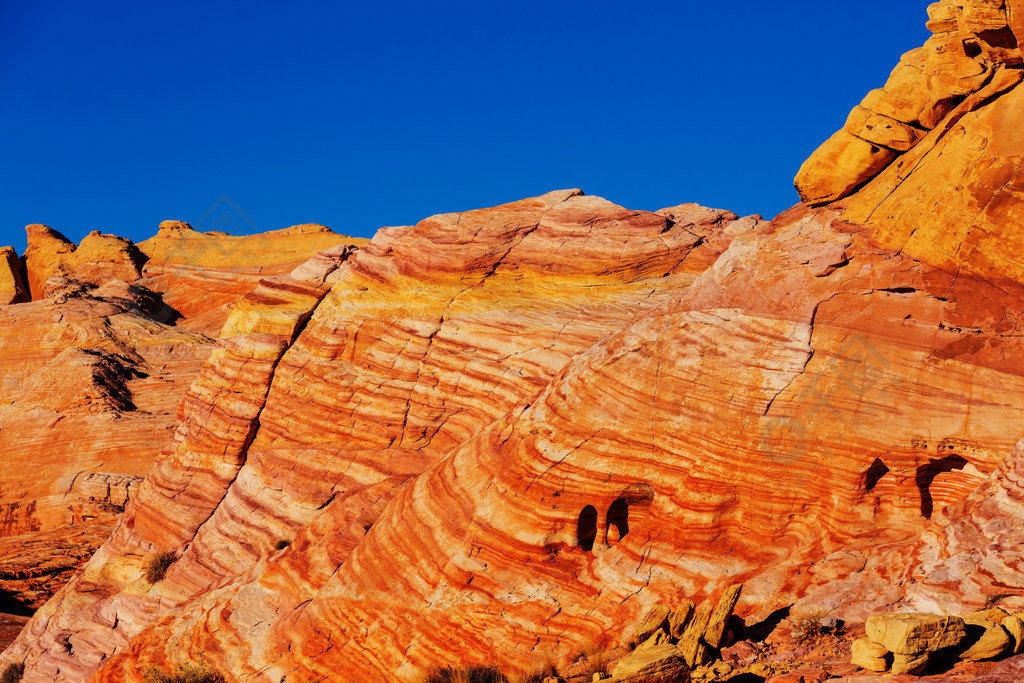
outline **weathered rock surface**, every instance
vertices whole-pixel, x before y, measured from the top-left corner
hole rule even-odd
[[[930,5],[928,27],[934,35],[923,46],[904,54],[883,88],[870,92],[850,114],[843,129],[832,136],[802,166],[794,182],[803,201],[813,207],[847,197],[888,168],[900,155],[909,152],[894,172],[907,174],[959,121],[1020,82],[1022,57],[1017,38],[1024,37],[1024,24],[1019,23],[1024,6],[1019,0],[945,0]],[[913,149],[920,144],[924,150]]]
[[[903,655],[915,655],[927,652],[933,652],[958,645],[965,639],[967,635],[964,622],[961,618],[929,614],[903,613],[904,614],[878,615],[869,617],[865,623],[866,636],[871,641],[885,647],[888,651]]]
[[[680,655],[675,645],[669,644],[664,644],[636,651],[620,660],[612,671],[612,680],[617,681],[646,680],[650,676],[659,676],[667,679],[684,683],[689,680],[689,667]]]
[[[76,677],[117,651],[100,673],[114,680],[185,649],[225,654],[216,663],[237,674],[408,678],[448,657],[487,652],[487,662],[527,667],[540,652],[576,647],[659,602],[671,605],[683,595],[711,595],[746,576],[746,598],[767,607],[821,581],[833,581],[843,565],[805,570],[837,549],[917,538],[933,513],[976,487],[1014,443],[1022,411],[1010,398],[1022,383],[1015,369],[1024,345],[1006,332],[1021,313],[1020,288],[1001,289],[879,248],[835,212],[795,210],[770,225],[688,208],[654,214],[630,212],[598,200],[564,193],[487,211],[429,219],[416,228],[385,231],[338,269],[332,290],[268,377],[270,360],[251,361],[244,375],[215,361],[187,408],[175,455],[148,478],[114,536],[63,599],[45,607],[9,656],[27,656],[38,675]],[[181,557],[156,587],[134,588],[147,553],[171,549]],[[717,234],[732,238],[724,254],[696,279],[690,265]],[[90,623],[73,657],[49,647]],[[117,614],[116,631],[101,625],[98,614]],[[266,390],[265,405],[234,411]],[[330,643],[341,636],[351,643],[342,656]],[[165,617],[152,622],[153,604],[164,604]],[[233,346],[233,355],[255,343],[245,338]]]
[[[174,429],[178,406],[186,389],[213,348],[211,340],[158,321],[165,309],[151,293],[134,285],[113,282],[99,288],[68,284],[52,298],[0,308],[0,454],[0,528],[5,536],[52,529],[92,520],[105,520],[108,525],[122,511],[131,478],[145,476]]]
[[[47,296],[46,282],[50,277],[68,278],[96,285],[100,285],[114,279],[132,283],[140,277],[144,257],[130,240],[94,231],[89,233],[77,247],[60,233],[45,225],[34,224],[26,226],[27,245],[24,261],[31,298],[36,301]]]
[[[982,661],[998,657],[1013,649],[1013,640],[1007,630],[998,623],[978,617],[966,617],[966,620],[970,647],[959,655],[961,660],[974,661]]]
[[[20,303],[29,300],[29,294],[23,271],[23,266],[15,251],[12,247],[0,247],[0,305],[8,305],[14,303]]]
[[[797,600],[845,615],[868,616],[880,606],[959,613],[995,603],[1013,612],[1024,607],[1022,579],[1024,436],[1024,273],[1016,181],[1021,107],[1017,3],[971,1],[931,7],[932,42],[906,57],[883,90],[871,94],[797,179],[808,201],[846,200],[824,208],[795,207],[769,223],[685,205],[653,214],[632,211],[567,190],[493,209],[434,217],[413,228],[385,228],[362,250],[266,281],[233,310],[217,348],[185,400],[175,438],[87,569],[40,611],[1,660],[26,659],[26,680],[137,680],[144,667],[201,652],[239,680],[320,679],[409,680],[436,664],[494,664],[520,672],[617,631],[659,603],[678,610],[683,595],[704,600],[683,629],[681,657],[699,660],[716,596],[743,581],[745,608],[769,612]],[[165,550],[178,558],[155,586],[141,579],[147,557]],[[904,652],[899,667],[916,671],[920,652]],[[927,650],[946,636],[916,633]],[[86,403],[115,403],[117,392]]]
[[[77,247],[46,226],[29,226],[29,248],[25,257],[38,295],[46,298],[0,309],[0,531],[0,545],[14,538],[10,552],[0,553],[0,589],[17,596],[16,603],[36,608],[58,589],[101,543],[174,432],[183,396],[212,350],[215,340],[173,324],[182,317],[154,293],[137,282],[144,257],[129,241],[93,232]],[[21,263],[10,248],[0,253],[0,296],[11,295],[3,303],[28,302],[28,289],[20,284]],[[284,258],[310,257],[310,245],[297,239]],[[11,280],[5,279],[3,265],[9,265]],[[333,244],[347,241],[336,235]]]
[[[851,662],[858,667],[871,671],[882,672],[887,671],[890,667],[892,658],[889,650],[884,646],[874,642],[868,638],[859,638],[852,643],[852,651]]]
[[[218,232],[198,232],[187,223],[180,221],[165,221],[160,224],[157,235],[137,245],[147,260],[143,268],[143,284],[155,291],[162,293],[166,302],[185,317],[184,328],[216,337],[236,301],[255,288],[261,279],[290,272],[316,253],[344,244],[356,246],[364,244],[369,240],[340,235],[321,225],[306,224],[250,236],[234,236]]]
[[[492,422],[517,413],[578,352],[692,281],[736,234],[748,234],[759,222],[687,205],[658,214],[628,211],[599,199],[563,192],[497,209],[431,218],[416,228],[389,229],[338,269],[332,290],[297,341],[280,360],[224,364],[259,341],[253,333],[229,335],[237,315],[261,325],[278,303],[267,298],[263,316],[250,316],[240,305],[225,328],[222,344],[185,402],[185,419],[172,454],[147,479],[111,541],[91,563],[79,583],[108,582],[112,566],[122,567],[114,597],[51,614],[45,607],[26,633],[25,642],[49,642],[87,612],[118,613],[118,637],[108,632],[88,638],[100,656],[113,652],[148,623],[153,599],[179,601],[203,591],[214,600],[210,586],[275,556],[267,601],[249,599],[233,613],[247,621],[280,600],[288,604],[331,579],[339,563],[370,536],[366,530],[395,495],[410,490],[411,479]],[[177,548],[181,556],[149,597],[124,592],[141,570],[145,553]],[[48,654],[38,670],[51,674],[86,670],[97,661],[95,656],[70,661]],[[542,555],[556,556],[566,541],[552,538]],[[272,553],[280,538],[294,538],[287,551]],[[423,651],[423,665],[437,664],[434,648]],[[632,495],[641,506],[650,494],[643,486]],[[238,403],[245,396],[257,396],[256,404]],[[307,407],[295,412],[296,399]]]

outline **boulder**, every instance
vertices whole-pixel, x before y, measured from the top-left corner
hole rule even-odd
[[[885,647],[866,638],[859,638],[852,643],[851,658],[851,663],[859,667],[870,671],[883,672],[889,670],[892,660],[892,655]]]
[[[641,650],[636,650],[619,661],[612,670],[612,678],[616,681],[638,680],[649,676],[674,677],[674,680],[689,681],[689,668],[676,647],[670,644],[663,644]]]
[[[639,622],[634,632],[634,642],[641,643],[646,641],[657,631],[663,629],[667,631],[671,612],[667,607],[660,605],[654,605],[644,616]]]
[[[0,247],[0,305],[24,302],[29,300],[28,289],[24,279],[22,265],[15,250],[11,247]]]
[[[695,604],[692,600],[685,599],[679,608],[672,613],[669,618],[669,632],[672,637],[677,639],[681,638],[688,623],[694,612]]]
[[[698,608],[679,641],[678,646],[681,654],[691,668],[706,663],[709,659],[706,645],[703,639],[704,633],[708,625],[713,607],[711,601],[706,601]]]
[[[729,621],[742,590],[742,584],[737,584],[728,588],[722,596],[710,618],[703,637],[705,643],[716,650],[721,647]]]
[[[721,651],[721,656],[723,661],[735,667],[742,667],[749,666],[758,660],[759,653],[749,641],[744,640],[736,643]]]
[[[1024,620],[1020,614],[1015,614],[1005,618],[1002,622],[1002,626],[1010,635],[1014,643],[1013,650],[1013,654],[1020,654],[1024,649]]]
[[[884,646],[888,650],[896,654],[915,655],[958,645],[966,638],[965,622],[958,617],[913,613],[877,615],[868,618],[865,625],[867,639]]]
[[[636,647],[636,650],[648,649],[654,647],[665,644],[672,644],[668,633],[663,629],[658,629],[646,639]]]
[[[916,655],[894,654],[891,672],[894,675],[908,674],[915,675],[924,670],[928,663],[930,654],[927,652]]]
[[[996,658],[1013,649],[1014,641],[1009,632],[999,624],[980,617],[976,615],[966,617],[967,625],[967,636],[970,646],[958,656],[965,661],[981,661]]]

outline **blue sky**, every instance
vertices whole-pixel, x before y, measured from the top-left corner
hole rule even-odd
[[[320,3],[80,2],[3,0],[0,11],[0,242],[24,250],[24,224],[42,221],[77,241],[93,228],[142,241],[165,219],[187,220],[208,229],[226,205],[210,210],[225,195],[249,218],[227,226],[231,232],[265,231],[305,222],[321,222],[341,233],[369,237],[382,225],[409,224],[431,214],[489,206],[561,188],[577,187],[633,209],[655,209],[688,201],[770,217],[798,201],[791,180],[803,159],[833,132],[868,89],[881,86],[901,53],[923,43],[926,2],[688,2],[434,2]]]

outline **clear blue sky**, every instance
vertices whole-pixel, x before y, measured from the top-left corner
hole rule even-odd
[[[798,201],[791,180],[803,159],[843,122],[847,113],[869,89],[881,86],[901,53],[924,42],[927,0],[690,2],[337,2],[92,2],[44,0],[1,0],[0,19],[0,243],[24,249],[24,224],[44,222],[77,241],[91,229],[145,240],[163,218],[199,222],[220,197],[229,196],[248,217],[230,231],[272,230],[303,222],[321,222],[341,233],[370,237],[380,225],[409,224],[431,214],[489,206],[570,186],[632,208],[652,210],[688,201],[770,217]]]

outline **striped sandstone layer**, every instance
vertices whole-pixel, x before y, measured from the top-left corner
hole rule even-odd
[[[736,236],[754,231],[760,222],[687,204],[658,214],[632,211],[567,190],[493,209],[434,217],[412,228],[387,228],[331,275],[332,289],[290,349],[274,323],[289,306],[256,291],[232,313],[213,356],[185,401],[185,418],[168,455],[147,478],[112,537],[77,579],[39,613],[9,656],[29,655],[30,676],[79,679],[142,632],[163,607],[194,605],[276,556],[283,563],[274,567],[291,579],[278,599],[288,602],[318,590],[359,543],[390,501],[423,473],[525,400],[537,396],[572,357],[690,283]],[[151,587],[141,578],[148,556],[157,551],[173,551],[178,558],[163,581]],[[73,657],[57,645],[69,637],[76,641]],[[282,538],[302,554],[276,551]],[[248,600],[249,609],[274,609]]]
[[[191,598],[138,634],[99,674],[98,680],[132,680],[145,665],[172,663],[180,653],[205,651],[214,663],[241,679],[413,680],[422,669],[445,663],[489,663],[518,671],[613,636],[651,604],[716,593],[727,583],[745,581],[743,613],[788,605],[805,592],[851,571],[850,550],[915,540],[944,506],[969,494],[998,464],[1022,432],[1021,338],[1011,333],[1020,317],[1023,288],[997,288],[878,248],[834,212],[798,210],[737,236],[717,262],[694,282],[583,349],[540,390],[471,434],[398,492],[379,516],[372,505],[388,501],[379,471],[355,482],[375,461],[325,457],[314,439],[281,429],[274,398],[295,402],[278,374],[247,464],[217,512],[185,552],[179,574],[147,592],[179,595],[183,584]],[[284,551],[271,545],[291,499],[302,499],[297,469],[340,460],[350,478],[315,497],[306,489],[306,517],[294,517],[298,533]],[[315,359],[300,353],[305,336],[281,362],[306,368],[299,419],[313,415]],[[278,457],[253,482],[244,472],[272,452]],[[214,588],[204,592],[190,579],[203,570]],[[322,308],[306,333],[312,346],[318,321],[333,316]],[[393,444],[377,462],[402,463]],[[383,383],[376,398],[377,410],[394,386]],[[380,410],[376,430],[387,436],[387,412]],[[304,431],[320,436],[324,423],[305,424]],[[349,341],[339,351],[363,356]],[[231,566],[248,552],[254,564]],[[358,485],[368,489],[365,497],[350,494]]]
[[[822,208],[796,207],[768,223],[686,206],[649,215],[564,191],[490,210],[430,218],[414,228],[388,228],[318,285],[316,277],[271,281],[232,314],[218,348],[188,396],[176,439],[86,570],[39,612],[2,660],[26,660],[26,680],[139,681],[143,668],[205,657],[238,680],[411,680],[431,665],[486,663],[516,672],[612,638],[649,606],[717,594],[726,584],[745,583],[739,614],[763,613],[801,599],[851,618],[894,606],[953,611],[995,604],[1021,610],[1021,489],[1024,279],[1017,253],[1020,94],[1016,2],[972,1],[933,4],[929,26],[940,40],[907,59],[906,73],[864,105],[848,134],[894,152],[883,164],[847,164],[846,152],[822,147],[796,181],[841,184],[804,197]],[[151,586],[142,577],[147,558],[164,550],[177,558],[164,579]]]
[[[93,232],[76,245],[46,226],[28,226],[28,247],[24,265],[10,247],[0,251],[8,270],[6,280],[0,271],[0,287],[4,293],[0,310],[0,546],[0,590],[31,609],[44,603],[96,549],[173,434],[180,416],[179,404],[213,348],[214,339],[189,330],[189,321],[138,281],[147,257],[128,240]],[[195,327],[214,326],[218,331],[234,301],[259,282],[249,275],[232,279],[230,269],[201,255],[191,243],[232,241],[249,260],[274,267],[310,257],[326,242],[333,246],[350,240],[321,227],[306,227],[271,234],[270,242],[289,236],[290,243],[265,256],[252,253],[258,238],[225,238],[193,232],[192,242],[154,238],[160,256],[193,257],[209,266],[193,270],[207,275],[212,269],[235,295],[218,298],[219,309]],[[39,297],[28,303],[25,265]]]
[[[182,221],[163,221],[156,236],[138,244],[138,248],[147,259],[142,269],[142,284],[164,295],[165,301],[186,319],[181,323],[188,329],[216,337],[235,302],[258,285],[260,279],[290,272],[314,254],[341,244],[362,245],[369,240],[340,235],[321,225],[305,224],[249,236],[235,236],[219,232],[198,232]]]

